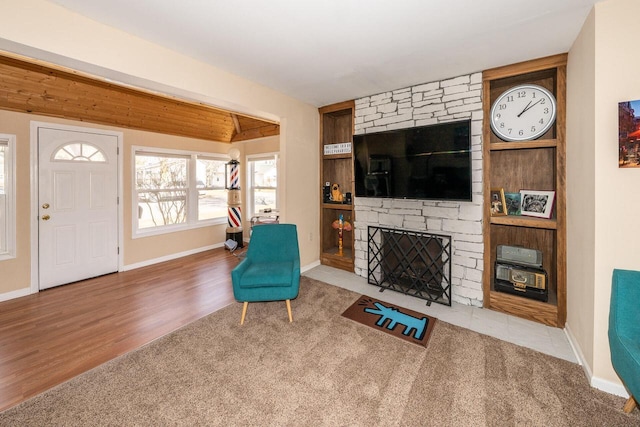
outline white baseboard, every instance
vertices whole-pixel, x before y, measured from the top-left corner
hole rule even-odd
[[[320,261],[318,260],[315,261],[305,266],[301,267],[301,273],[303,273],[312,269],[320,265]]]
[[[28,287],[13,291],[8,292],[1,294],[0,295],[0,302],[9,300],[29,295],[33,293],[30,286],[28,286]]]
[[[619,396],[627,399],[630,395],[629,394],[623,385],[606,380],[594,376],[591,380],[590,385],[593,387],[608,393]]]
[[[587,363],[583,353],[574,336],[568,323],[566,323],[564,331],[575,354],[581,366],[582,366],[586,376],[591,386],[597,389],[604,391],[608,393],[626,398],[628,398],[629,394],[622,384],[602,379],[593,375],[590,365]]]
[[[217,244],[211,245],[204,247],[194,249],[161,257],[123,266],[121,271],[127,271],[159,263],[176,259],[195,254],[201,252],[213,249],[222,247],[224,243],[219,243]]]
[[[586,363],[585,364],[585,359],[580,347],[577,343],[577,341],[571,330],[569,323],[565,323],[565,327],[563,330],[577,359],[579,364],[585,369],[585,373],[590,377],[590,373],[590,369]]]

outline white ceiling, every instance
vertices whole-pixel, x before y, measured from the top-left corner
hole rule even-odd
[[[596,0],[268,0],[50,0],[95,20],[188,55],[316,106],[320,106],[517,62],[568,51]]]

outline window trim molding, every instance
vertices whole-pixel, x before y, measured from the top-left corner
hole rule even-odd
[[[163,225],[150,228],[139,229],[137,220],[138,212],[138,198],[136,170],[136,156],[138,153],[152,155],[165,155],[181,157],[188,157],[188,168],[187,173],[189,185],[187,191],[190,192],[192,187],[196,189],[196,164],[195,160],[200,157],[212,160],[219,160],[227,163],[229,159],[227,154],[220,153],[173,149],[149,146],[132,145],[131,150],[131,205],[132,239],[136,239],[211,226],[227,224],[227,216],[212,219],[198,220],[194,213],[194,209],[197,204],[197,200],[192,197],[187,197],[187,211],[186,222],[179,224],[175,224]]]
[[[16,162],[16,135],[10,134],[0,134],[0,140],[7,143],[7,152],[5,152],[5,162],[7,158],[6,155],[8,153],[7,171],[5,169],[4,186],[9,188],[9,193],[6,199],[6,207],[7,215],[5,227],[6,231],[7,248],[6,252],[0,253],[0,261],[16,258],[16,179],[15,174],[17,173]],[[7,194],[6,189],[4,194]]]

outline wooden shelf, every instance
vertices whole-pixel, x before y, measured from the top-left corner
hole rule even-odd
[[[320,181],[322,186],[327,182],[331,184],[338,183],[341,193],[354,192],[354,184],[353,161],[352,153],[344,153],[324,155],[324,146],[347,142],[352,142],[355,105],[354,101],[347,101],[320,108]],[[338,255],[337,231],[332,226],[335,220],[342,214],[344,220],[354,224],[354,209],[352,204],[332,203],[325,203],[321,193],[320,200],[320,260],[322,264],[350,271],[354,270],[354,233],[344,231],[343,236],[343,250],[342,255]]]
[[[352,153],[342,153],[344,154],[339,154],[323,155],[323,159],[325,160],[342,159],[347,159],[351,160],[352,158]]]
[[[521,142],[494,142],[490,143],[490,151],[507,150],[516,150],[538,148],[553,148],[557,146],[557,139],[543,139],[545,140],[540,140]]]
[[[492,290],[490,293],[490,299],[489,303],[491,309],[541,323],[549,326],[558,327],[564,327],[558,323],[558,309],[557,305],[551,302],[546,303],[544,302]]]
[[[566,120],[566,54],[562,54],[494,69],[483,72],[483,110],[485,119],[483,125],[483,191],[485,198],[483,231],[484,237],[484,262],[483,283],[484,307],[556,327],[564,327],[566,319],[566,186],[565,174],[566,164],[565,132]],[[506,142],[499,139],[490,129],[490,116],[491,103],[507,90],[519,84],[536,84],[544,87],[553,93],[557,101],[557,114],[555,124],[541,139],[521,142]],[[542,267],[547,274],[548,303],[522,296],[501,292],[494,290],[496,251],[499,245],[519,246],[541,251],[543,258]],[[516,192],[523,189],[555,191],[555,202],[553,218],[549,219],[513,215],[491,216],[489,194],[496,188],[503,188],[505,192]]]
[[[353,205],[351,204],[330,203],[329,203],[324,203],[320,206],[324,209],[344,210],[351,211],[353,210]]]
[[[323,251],[323,256],[327,256],[342,259],[344,258],[351,259],[353,254],[351,249],[349,248],[343,248],[343,254],[339,256],[339,249],[336,245],[336,247],[332,247],[327,250]]]
[[[344,270],[353,271],[353,252],[351,248],[343,248],[343,255],[338,255],[339,251],[338,247],[331,247],[321,253],[321,263],[324,265],[328,265],[332,267],[339,268]]]
[[[511,215],[506,216],[492,216],[489,223],[494,224],[535,228],[555,230],[557,227],[557,221],[554,219],[549,219]]]

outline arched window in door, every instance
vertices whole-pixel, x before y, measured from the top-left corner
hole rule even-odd
[[[106,162],[107,160],[105,155],[101,149],[92,144],[84,142],[73,142],[66,144],[59,148],[53,153],[52,160],[55,161],[74,161],[97,162]]]

